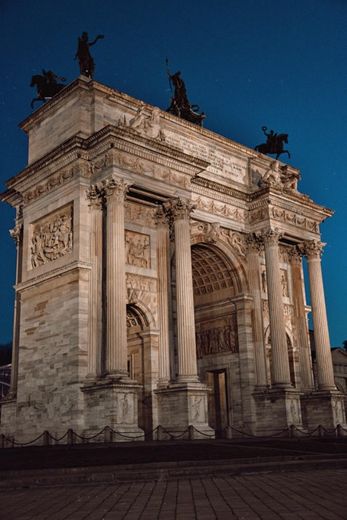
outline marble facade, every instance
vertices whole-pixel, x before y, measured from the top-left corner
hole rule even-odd
[[[20,124],[30,140],[28,167],[8,181],[2,200],[16,208],[16,223],[11,233],[17,244],[17,269],[11,390],[1,405],[0,432],[25,441],[47,430],[57,437],[71,428],[82,435],[92,435],[108,425],[117,431],[122,439],[150,437],[150,432],[160,425],[163,431],[175,435],[190,429],[190,436],[220,435],[237,430],[259,435],[271,434],[292,425],[308,430],[320,424],[328,428],[346,424],[343,397],[335,388],[322,278],[320,224],[333,213],[298,191],[298,170],[82,76]],[[317,381],[313,377],[307,322],[309,311],[313,317],[317,358]],[[304,284],[309,284],[312,308],[306,306]],[[308,263],[309,280],[304,281],[302,259]]]

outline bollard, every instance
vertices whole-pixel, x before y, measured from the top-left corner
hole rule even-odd
[[[289,430],[289,437],[291,438],[295,438],[295,432],[296,428],[295,425],[290,425]]]
[[[72,429],[68,429],[67,434],[67,444],[69,445],[73,445],[74,441],[74,433]]]
[[[5,445],[6,439],[4,434],[1,434],[0,437],[0,448],[5,448]]]
[[[193,440],[194,438],[194,429],[195,429],[193,425],[189,425],[188,428],[188,438],[189,440]]]
[[[231,440],[233,436],[232,429],[230,425],[229,425],[225,427],[225,438]]]
[[[48,431],[46,429],[43,433],[43,446],[49,446],[50,444],[50,435]]]
[[[324,437],[324,429],[321,424],[320,426],[319,424],[318,429],[318,436],[320,437]]]
[[[163,440],[164,440],[164,430],[162,426],[160,425],[159,425],[156,430],[156,440],[160,441]]]
[[[336,427],[336,437],[343,437],[343,429],[341,425],[342,424],[338,424]]]
[[[113,433],[112,429],[108,426],[106,426],[104,430],[104,442],[107,443],[112,443],[113,441]]]

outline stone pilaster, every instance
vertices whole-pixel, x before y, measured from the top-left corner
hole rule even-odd
[[[321,242],[312,240],[305,243],[304,248],[307,257],[310,287],[312,313],[316,351],[318,386],[320,390],[335,390],[334,377],[331,352],[324,293],[321,265],[321,257],[323,246]]]
[[[304,281],[302,269],[302,252],[294,245],[290,251],[290,259],[292,276],[293,290],[294,316],[295,324],[297,332],[298,345],[299,349],[300,371],[301,389],[305,391],[310,391],[314,388],[311,356],[305,305],[304,290]]]
[[[106,257],[106,305],[107,309],[106,324],[106,371],[110,376],[121,377],[127,377],[127,340],[126,317],[126,291],[125,268],[125,248],[124,225],[124,205],[125,195],[129,186],[124,180],[112,177],[104,182],[104,192],[107,204],[106,245],[107,254]]]
[[[253,307],[252,314],[253,330],[255,357],[256,375],[256,385],[258,389],[265,388],[268,384],[267,380],[265,351],[264,338],[264,330],[262,314],[261,286],[260,277],[260,269],[259,256],[263,248],[261,240],[254,233],[247,236],[247,249],[248,271],[248,276],[250,291],[253,298]]]
[[[157,223],[157,247],[159,303],[159,380],[158,382],[159,386],[164,387],[168,385],[170,378],[170,364],[169,341],[169,304],[168,300],[169,282],[169,233],[168,224],[165,213],[162,207],[159,207],[156,215]]]
[[[198,382],[195,329],[192,268],[189,218],[194,206],[188,201],[184,201],[180,199],[176,199],[171,202],[170,208],[172,217],[174,221],[175,247],[176,287],[177,311],[177,329],[178,371],[177,382]]]
[[[8,399],[15,398],[17,394],[18,376],[19,348],[20,325],[21,305],[21,294],[16,290],[14,306],[13,325],[12,355],[11,364],[11,378],[10,387],[8,395]],[[23,225],[20,218],[18,218],[21,214],[22,208],[17,208],[17,218],[15,227],[9,231],[11,236],[15,240],[16,246],[16,284],[20,283],[22,279],[22,268],[23,246]]]
[[[89,302],[89,318],[88,322],[89,330],[88,336],[89,340],[88,349],[88,366],[87,377],[93,379],[101,376],[103,372],[102,359],[102,226],[103,214],[102,201],[100,192],[96,186],[91,186],[86,193],[89,200],[90,216],[90,260],[91,264]]]
[[[281,235],[277,230],[270,230],[262,234],[265,248],[265,253],[266,271],[268,294],[269,314],[271,341],[272,363],[272,382],[273,386],[282,387],[291,387],[288,353],[284,318],[284,310],[280,275],[279,256],[279,247],[278,243]]]

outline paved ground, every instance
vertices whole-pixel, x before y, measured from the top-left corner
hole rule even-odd
[[[28,489],[3,489],[0,493],[0,520],[174,520],[213,520],[272,520],[276,519],[289,520],[347,520],[347,469],[335,470],[315,470],[303,472],[277,473],[267,473],[228,477],[197,478],[163,481],[130,482],[114,484],[49,487],[39,487]]]

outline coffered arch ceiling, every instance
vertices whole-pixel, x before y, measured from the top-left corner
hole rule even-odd
[[[227,290],[230,296],[234,296],[240,292],[240,286],[239,277],[235,268],[225,254],[216,247],[210,245],[200,244],[192,246],[192,264],[193,278],[194,296],[198,297],[218,292]]]

